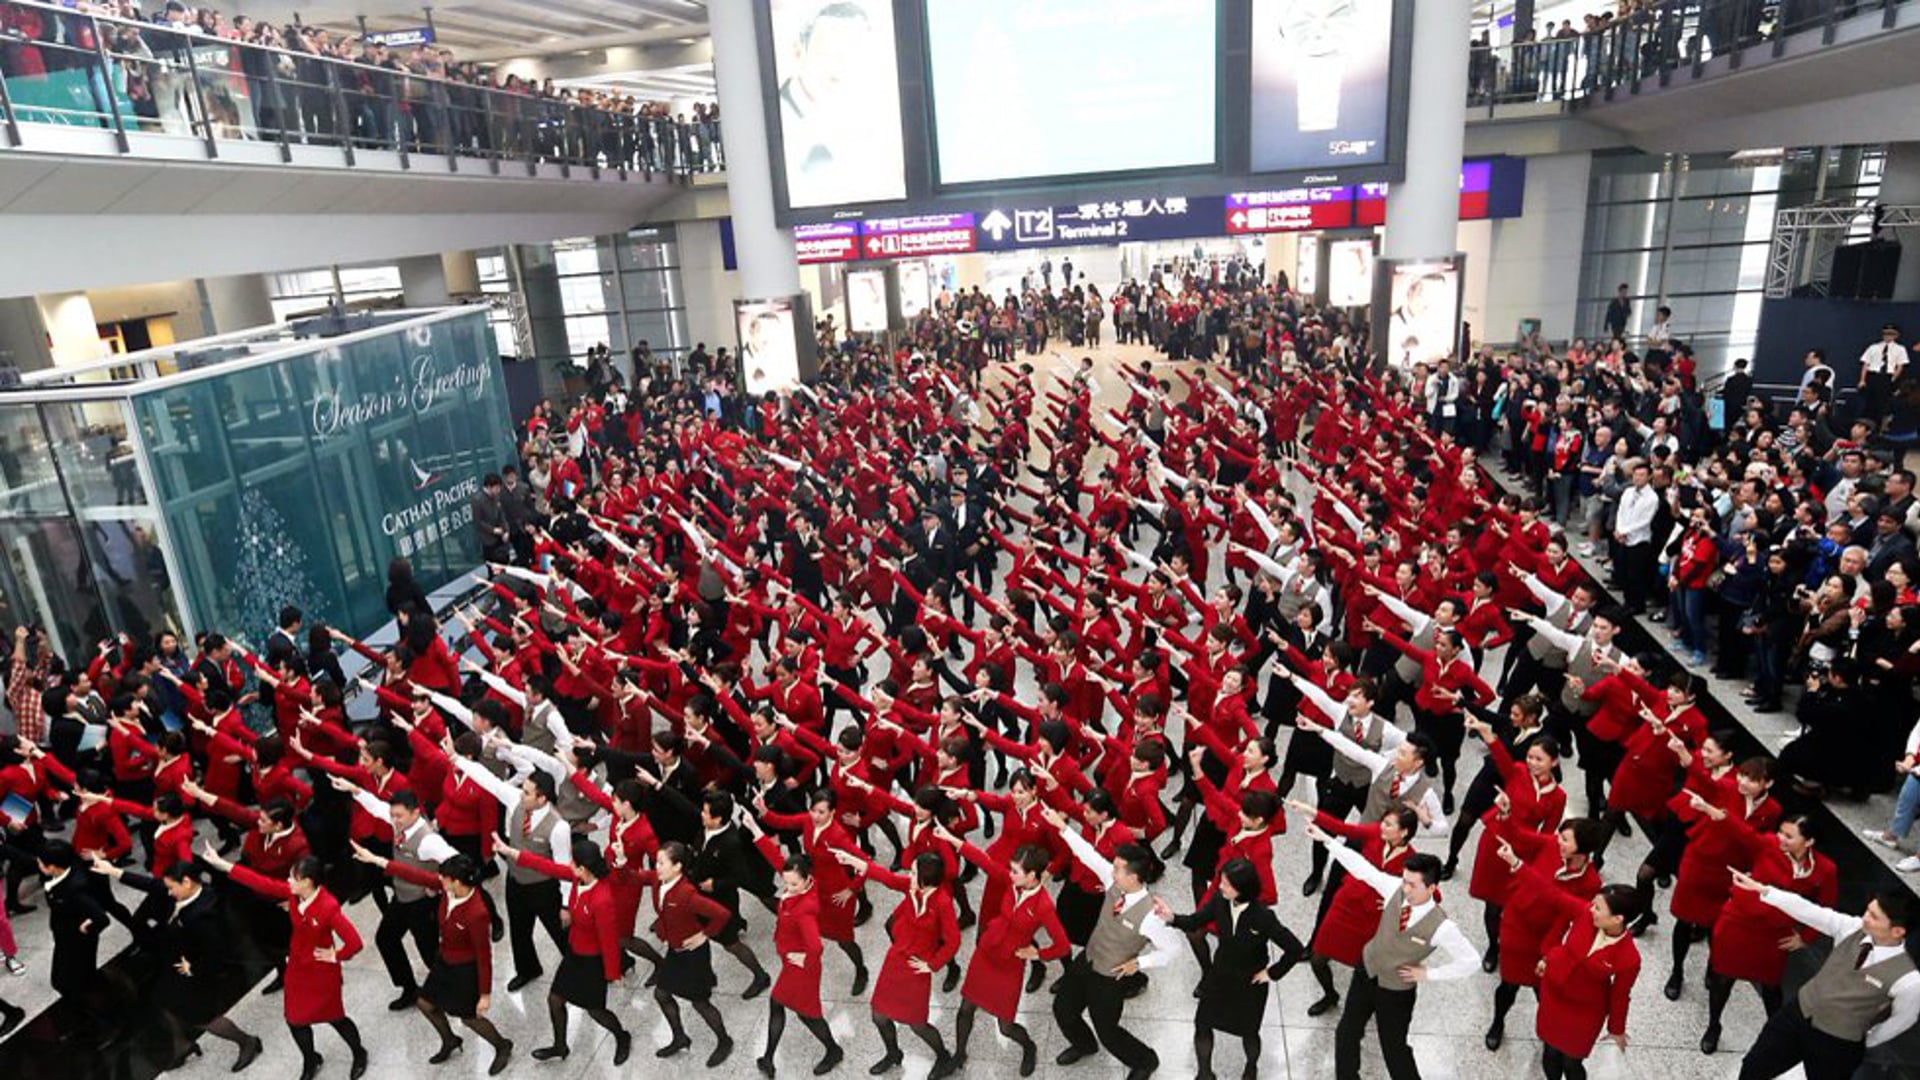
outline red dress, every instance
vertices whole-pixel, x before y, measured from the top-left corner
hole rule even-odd
[[[1788,953],[1778,943],[1791,935],[1810,941],[1818,934],[1778,909],[1760,901],[1758,893],[1736,888],[1713,924],[1709,962],[1710,971],[1735,980],[1747,980],[1770,987],[1780,986]],[[1727,824],[1733,824],[1752,852],[1752,876],[1762,883],[1795,894],[1828,908],[1837,903],[1837,868],[1826,856],[1814,852],[1810,862],[1797,868],[1781,849],[1773,835],[1756,832],[1730,819]]]
[[[1631,991],[1642,964],[1633,936],[1626,934],[1595,949],[1597,931],[1590,916],[1587,903],[1552,888],[1539,878],[1531,866],[1521,871],[1520,885],[1530,885],[1559,908],[1559,917],[1569,922],[1563,938],[1544,952],[1546,970],[1540,981],[1536,1032],[1543,1042],[1572,1059],[1588,1057],[1603,1028],[1611,1035],[1624,1035]]]
[[[1316,954],[1349,966],[1358,967],[1365,946],[1378,930],[1384,900],[1373,888],[1353,875],[1347,875],[1343,879],[1313,936],[1311,947]],[[1385,851],[1378,823],[1364,824],[1341,821],[1316,810],[1315,823],[1332,835],[1361,841],[1361,854],[1369,862],[1388,874],[1399,875],[1413,849],[1404,845],[1382,858]]]
[[[915,1025],[927,1023],[933,977],[931,973],[943,969],[956,955],[962,938],[950,894],[944,886],[918,898],[910,892],[910,877],[869,862],[866,877],[905,895],[888,920],[889,948],[873,986],[870,1004],[874,1013],[900,1023]],[[925,975],[915,970],[910,963],[917,958],[929,969]]]
[[[858,891],[862,885],[861,879],[855,877],[831,854],[835,849],[864,857],[866,853],[861,850],[839,820],[834,820],[824,829],[817,829],[810,814],[803,813],[791,814],[767,813],[763,819],[770,828],[800,831],[804,849],[813,861],[816,883],[824,898],[819,905],[819,929],[824,938],[837,942],[851,942],[854,938],[854,918],[857,905],[852,899],[844,904],[833,902],[834,896],[848,890]],[[770,855],[768,860],[777,866],[785,861],[783,851],[777,857]]]
[[[342,964],[359,952],[364,943],[334,897],[323,888],[303,904],[294,900],[287,881],[266,877],[237,864],[230,871],[232,879],[259,894],[286,904],[292,931],[284,980],[284,1016],[289,1025],[299,1026],[336,1021],[346,1018],[342,998]],[[316,952],[337,946],[337,957],[331,961],[317,959]]]
[[[771,992],[772,1000],[806,1017],[819,1018],[824,1016],[820,992],[822,943],[820,916],[822,908],[822,892],[817,877],[814,886],[799,894],[788,894],[780,899],[774,933],[774,945],[780,970]],[[782,865],[786,854],[772,837],[763,835],[755,842],[770,864]],[[804,954],[798,965],[789,958],[794,953]]]
[[[1543,790],[1537,787],[1529,770],[1515,761],[1504,744],[1496,740],[1489,747],[1490,755],[1510,802],[1509,818],[1525,829],[1543,832],[1557,829],[1565,809],[1566,793],[1556,782]],[[1469,888],[1469,895],[1484,902],[1503,903],[1512,878],[1512,872],[1498,855],[1499,837],[1494,834],[1493,822],[1499,812],[1495,808],[1485,814]]]
[[[996,919],[981,921],[979,936],[961,987],[961,997],[1000,1020],[1015,1021],[1026,972],[1026,961],[1015,954],[1021,949],[1038,945],[1037,937],[1044,932],[1049,944],[1039,948],[1039,960],[1048,961],[1062,957],[1070,950],[1069,940],[1059,920],[1052,897],[1043,888],[1035,887],[1023,895],[1012,892],[1007,868],[970,843],[963,845],[963,853],[1001,887],[1007,897],[1004,910]]]
[[[1716,923],[1732,892],[1730,869],[1747,870],[1752,864],[1754,850],[1743,834],[1748,831],[1770,835],[1782,815],[1779,805],[1768,796],[1750,809],[1737,789],[1716,788],[1711,798],[1728,816],[1717,821],[1704,813],[1689,829],[1689,838],[1677,872],[1670,908],[1674,918],[1708,928]]]
[[[1549,945],[1558,940],[1564,928],[1565,906],[1560,900],[1568,896],[1583,904],[1597,894],[1602,883],[1590,862],[1575,873],[1567,871],[1560,856],[1556,835],[1515,829],[1510,821],[1495,820],[1488,825],[1509,841],[1524,862],[1523,871],[1515,876],[1503,905],[1499,936],[1499,964],[1501,980],[1512,985],[1538,987],[1541,981],[1536,967]]]

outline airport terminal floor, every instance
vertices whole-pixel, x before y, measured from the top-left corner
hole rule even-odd
[[[633,1063],[615,1067],[613,1038],[576,1011],[569,1059],[539,1063],[524,1055],[547,1042],[546,977],[519,992],[506,992],[498,975],[489,1017],[518,1048],[507,1075],[587,1077],[670,1069],[715,1076],[753,1076],[768,1024],[766,999],[741,1000],[750,977],[731,957],[715,952],[718,987],[713,998],[738,1046],[727,1063],[709,1071],[700,1064],[711,1045],[691,1017],[695,1049],[668,1063],[652,1058],[669,1037],[641,963],[608,990],[608,1003],[636,1038]],[[1633,988],[1629,1024],[1632,1045],[1624,1053],[1603,1039],[1588,1063],[1596,1078],[1731,1078],[1764,1020],[1760,998],[1742,985],[1727,1008],[1721,1052],[1709,1058],[1698,1049],[1707,1010],[1701,975],[1705,946],[1695,949],[1682,997],[1670,1003],[1661,993],[1670,972],[1670,918],[1638,940],[1644,966]],[[1464,979],[1421,987],[1410,1039],[1422,1075],[1434,1080],[1538,1076],[1540,1045],[1534,1034],[1532,995],[1522,994],[1507,1023],[1505,1045],[1491,1053],[1482,1043],[1492,1012],[1494,976],[1476,973]],[[491,1055],[469,1032],[464,1054],[439,1068],[425,1063],[437,1044],[414,1013],[387,1011],[394,990],[371,947],[381,912],[364,900],[345,912],[370,947],[344,969],[344,1003],[369,1046],[371,1075],[482,1075]],[[1321,992],[1303,963],[1277,985],[1260,1029],[1264,1041],[1258,1076],[1306,1078],[1332,1075],[1336,1013],[1307,1015]],[[1192,1076],[1196,963],[1183,944],[1170,966],[1152,972],[1146,991],[1126,1004],[1125,1026],[1159,1052],[1162,1077]],[[1036,361],[1042,387],[1084,355],[1091,358],[1098,412],[1125,406],[1130,368],[1155,360],[1155,371],[1185,390],[1175,371],[1226,382],[1220,365],[1170,364],[1146,346],[1060,349],[1016,361]],[[93,1059],[94,1051],[45,1028],[54,1020],[42,1017],[0,1046],[9,1077],[57,1077],[79,1060],[88,1060],[87,1076],[147,1075],[135,1060]],[[827,1022],[847,1052],[841,1075],[861,1075],[882,1053],[863,997],[848,994],[852,971],[841,954],[827,949],[821,991]],[[1321,897],[1302,896],[1311,845],[1301,813],[1288,811],[1285,833],[1273,837],[1279,918],[1306,940]],[[301,1062],[280,1023],[283,1000],[254,986],[227,1014],[243,1029],[263,1035],[266,1049],[248,1075],[293,1076]],[[1066,1045],[1050,1012],[1054,996],[1045,990],[1021,998],[1020,1018],[1038,1041],[1041,1076],[1118,1077],[1126,1071],[1103,1053],[1065,1070],[1051,1063]],[[1012,1075],[1020,1053],[988,1023],[975,1032],[964,1076]],[[1484,945],[1478,902],[1465,895],[1478,847],[1477,835],[1441,898],[1476,945]],[[44,910],[14,919],[20,959],[32,973],[49,962]],[[887,951],[886,917],[896,896],[871,887],[877,914],[855,935],[872,965]],[[818,1058],[818,1047],[795,1024],[777,1057],[778,1075],[806,1075]],[[746,940],[768,965],[775,964],[773,918],[755,903],[745,902]],[[208,1052],[168,1074],[189,1079],[229,1075],[229,1045],[203,1037]],[[1741,710],[1735,685],[1716,681],[1710,696],[1775,746],[1784,728]],[[1612,844],[1607,856],[1610,881],[1636,866],[1648,848],[1639,829]],[[30,976],[0,985],[12,1000],[36,1013],[52,1003],[45,980]],[[1187,877],[1175,858],[1155,892],[1182,914],[1194,906]],[[1854,825],[1886,821],[1892,800],[1881,798],[1841,810]],[[958,994],[934,992],[930,1022],[950,1037]],[[924,1077],[933,1057],[910,1036],[903,1036],[906,1077]],[[1214,1066],[1222,1076],[1240,1069],[1238,1039],[1222,1035]],[[1565,766],[1569,816],[1582,811],[1580,763]],[[322,1033],[327,1075],[344,1075],[347,1054]],[[1484,752],[1469,738],[1459,788],[1478,770]],[[1039,690],[1023,664],[1015,696],[1032,701]],[[108,932],[102,954],[110,957],[126,943],[118,925]],[[556,970],[560,959],[544,935],[537,940],[548,972]],[[1361,1075],[1386,1075],[1370,1042]],[[1312,497],[1300,474],[1289,473],[1288,487],[1298,498]],[[995,364],[984,378],[989,388],[1002,382],[1009,365]],[[1031,461],[1044,466],[1051,448],[1037,436]],[[1312,802],[1313,780],[1302,778],[1291,795]],[[1504,648],[1483,659],[1482,672],[1498,673]],[[1444,855],[1446,841],[1421,839],[1415,848]],[[505,943],[496,947],[495,971],[507,968]],[[1224,581],[1217,560],[1208,582],[1209,592]],[[1339,989],[1345,994],[1350,972],[1336,967]],[[1098,451],[1087,471],[1097,473],[1106,452]],[[1313,737],[1282,729],[1284,741]],[[1060,977],[1057,963],[1049,968],[1049,986]],[[1018,495],[1011,504],[1027,508],[1032,499]]]

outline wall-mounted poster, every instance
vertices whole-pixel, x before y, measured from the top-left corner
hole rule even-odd
[[[794,306],[791,298],[736,301],[736,318],[740,349],[740,364],[746,394],[755,396],[796,386],[800,380]]]

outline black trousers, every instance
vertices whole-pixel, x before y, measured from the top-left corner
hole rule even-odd
[[[543,969],[534,942],[535,924],[544,925],[564,956],[567,948],[565,931],[561,922],[561,889],[558,880],[544,880],[533,883],[520,883],[509,878],[504,889],[509,923],[509,935],[516,977],[541,973]]]
[[[1657,595],[1659,583],[1655,581],[1657,556],[1655,545],[1650,541],[1620,546],[1616,573],[1629,614],[1636,616],[1644,613],[1649,599]]]
[[[1396,991],[1382,989],[1371,975],[1362,968],[1355,971],[1336,1031],[1335,1060],[1335,1080],[1356,1080],[1360,1077],[1361,1043],[1370,1020],[1375,1025],[1388,1073],[1392,1080],[1418,1080],[1420,1073],[1413,1053],[1408,1044],[1408,1034],[1416,998],[1415,990]]]
[[[390,903],[379,922],[375,935],[375,944],[392,983],[398,989],[408,992],[418,990],[414,965],[406,953],[405,940],[411,936],[423,962],[430,966],[437,954],[439,941],[437,896],[430,895],[413,901]]]
[[[1122,1027],[1122,1015],[1125,999],[1123,981],[1093,970],[1084,950],[1062,978],[1053,1008],[1056,1021],[1071,1046],[1089,1050],[1097,1042],[1129,1069],[1155,1070],[1160,1060],[1154,1050]]]
[[[1864,1042],[1843,1040],[1816,1030],[1806,1018],[1796,998],[1789,998],[1770,1018],[1742,1062],[1739,1080],[1772,1080],[1798,1064],[1803,1065],[1808,1080],[1849,1080],[1865,1056]]]

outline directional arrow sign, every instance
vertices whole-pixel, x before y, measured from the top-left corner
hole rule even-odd
[[[1013,223],[1004,213],[995,208],[981,223],[981,228],[990,233],[995,242],[1003,241],[1006,231],[1012,227]]]

